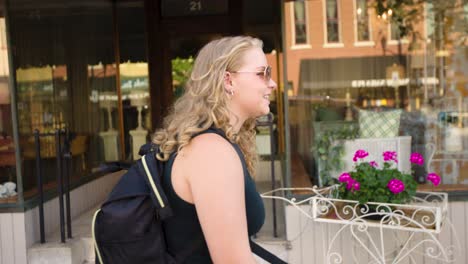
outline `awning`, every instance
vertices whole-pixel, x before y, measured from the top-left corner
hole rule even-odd
[[[399,56],[375,56],[371,57],[334,58],[330,59],[305,59],[301,60],[300,67],[299,85],[300,89],[332,89],[341,88],[364,87],[376,87],[376,85],[380,87],[388,85],[388,81],[393,81],[387,79],[386,71],[388,67],[399,63]],[[399,85],[404,85],[405,80],[401,79]],[[406,65],[406,61],[403,57],[402,65]],[[358,84],[361,86],[356,86]]]

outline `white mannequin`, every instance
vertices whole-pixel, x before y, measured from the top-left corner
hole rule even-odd
[[[131,101],[131,105],[137,108],[138,112],[138,125],[136,129],[128,131],[132,138],[132,149],[133,159],[138,159],[139,157],[138,153],[141,146],[146,143],[146,139],[148,132],[142,125],[142,116],[141,112],[143,108],[147,105],[147,101],[149,96],[148,92],[132,91],[129,96]]]
[[[118,160],[118,132],[113,126],[112,113],[112,109],[117,106],[117,96],[112,92],[104,92],[100,94],[99,99],[100,107],[106,109],[108,116],[108,127],[107,131],[102,132],[98,133],[103,140],[104,150],[104,156],[106,161],[113,161]]]

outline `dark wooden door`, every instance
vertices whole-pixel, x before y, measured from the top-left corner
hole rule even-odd
[[[242,34],[242,24],[241,20],[242,14],[242,1],[228,0],[228,8],[226,13],[222,14],[209,15],[205,14],[197,15],[167,16],[162,15],[162,0],[153,1],[151,0],[146,0],[146,4],[148,52],[152,122],[153,129],[161,127],[164,116],[166,115],[174,99],[174,95],[172,75],[172,60],[177,57],[184,58],[191,56],[195,57],[199,49],[205,44],[211,40],[222,36]],[[205,1],[209,4],[213,4],[213,1]],[[195,2],[204,4],[203,0]]]

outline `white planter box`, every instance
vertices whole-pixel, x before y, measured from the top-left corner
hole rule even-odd
[[[468,263],[468,215],[468,202],[464,201],[450,202],[448,206],[448,214],[443,223],[441,232],[437,234],[432,232],[409,232],[405,230],[388,229],[386,228],[381,231],[378,227],[368,229],[378,246],[377,250],[381,250],[379,237],[382,233],[386,251],[396,250],[385,257],[395,257],[401,250],[402,245],[395,240],[395,236],[402,238],[401,242],[406,242],[408,237],[413,236],[406,248],[417,248],[398,262],[393,262],[389,259],[385,262],[375,260],[353,236],[351,229],[356,230],[361,226],[357,225],[348,225],[315,221],[302,212],[311,213],[311,206],[309,202],[296,206],[289,204],[285,207],[286,227],[286,235],[289,243],[288,252],[288,263],[295,264],[316,264],[341,263],[345,264],[354,263],[403,263],[407,264],[426,263]],[[434,252],[435,247],[434,240],[429,240],[432,236],[436,237],[438,242],[445,248],[450,258],[457,261],[450,261],[436,260],[423,254],[429,252]],[[334,262],[327,258],[328,253],[337,252],[342,259],[342,262]],[[387,252],[379,253],[372,251],[377,257]],[[368,239],[362,239],[368,245],[372,245]]]
[[[326,188],[281,188],[261,194],[263,198],[274,199],[286,202],[286,233],[289,244],[288,263],[308,264],[313,263],[451,263],[466,263],[465,253],[466,243],[466,215],[467,203],[457,202],[450,204],[450,214],[446,193],[418,192],[417,197],[411,203],[404,205],[373,203],[384,207],[388,206],[392,209],[380,220],[369,220],[364,217],[375,213],[362,212],[356,201],[351,201],[331,198],[336,185]],[[310,192],[310,198],[287,197],[285,191],[299,191]],[[330,216],[346,207],[346,216]],[[337,206],[338,202],[343,205]]]
[[[312,217],[315,221],[342,224],[353,224],[379,227],[386,228],[419,232],[428,232],[439,233],[443,223],[447,215],[448,197],[447,193],[435,192],[418,192],[411,202],[407,204],[396,204],[369,202],[364,205],[359,205],[358,201],[330,198],[338,186],[336,185],[322,189],[322,195],[314,196],[311,201],[312,205]],[[374,211],[370,210],[370,206],[377,209]],[[380,219],[368,219],[380,216]]]

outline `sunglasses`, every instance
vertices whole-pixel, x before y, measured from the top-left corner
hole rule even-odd
[[[268,84],[271,79],[271,75],[272,69],[270,66],[268,66],[262,71],[232,71],[232,73],[256,73],[256,75],[261,76],[263,76],[264,81]]]

